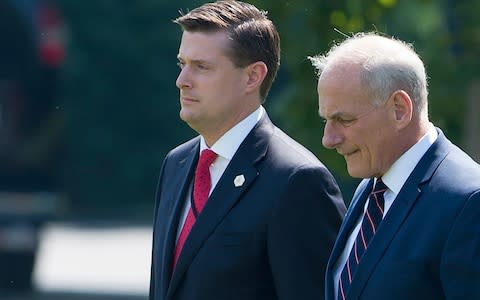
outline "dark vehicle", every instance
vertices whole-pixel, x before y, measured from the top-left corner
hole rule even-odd
[[[36,0],[0,0],[0,186],[0,290],[24,290],[32,288],[32,277],[41,226],[61,212],[64,200],[59,188],[58,167],[61,160],[62,146],[63,118],[59,94],[60,90],[59,74],[64,58],[63,28],[59,14],[52,2]]]

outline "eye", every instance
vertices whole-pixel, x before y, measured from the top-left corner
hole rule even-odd
[[[349,119],[343,118],[339,118],[338,117],[337,122],[340,124],[345,127],[349,127],[349,126],[353,125],[356,120],[357,119]]]
[[[185,65],[184,62],[179,61],[178,60],[177,65],[180,69],[183,69],[184,65]]]
[[[198,64],[197,67],[198,69],[203,70],[208,70],[208,66],[204,64]]]

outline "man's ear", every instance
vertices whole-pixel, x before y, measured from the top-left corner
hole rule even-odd
[[[395,120],[398,128],[402,129],[409,125],[413,117],[413,102],[410,97],[406,92],[402,90],[398,90],[393,93],[391,97],[394,97],[392,98],[395,116]]]
[[[267,65],[263,62],[260,61],[253,63],[246,67],[246,77],[247,75],[246,85],[247,93],[250,93],[259,90],[261,85],[267,74],[268,70]]]

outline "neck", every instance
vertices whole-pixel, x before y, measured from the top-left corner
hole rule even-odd
[[[218,141],[222,136],[249,116],[256,110],[261,106],[259,105],[250,107],[249,108],[239,112],[235,115],[231,115],[228,121],[225,119],[222,120],[221,124],[212,124],[207,128],[202,129],[204,130],[197,130],[198,133],[203,136],[208,147],[210,147]]]

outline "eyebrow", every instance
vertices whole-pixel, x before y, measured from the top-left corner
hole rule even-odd
[[[321,114],[319,110],[319,116],[324,119],[335,119],[341,117],[347,117],[356,118],[352,115],[347,113],[341,112],[336,112],[332,114],[332,115],[328,117]]]
[[[189,63],[198,64],[202,64],[213,65],[213,63],[209,61],[200,59],[192,59],[187,61],[191,62]],[[180,61],[185,61],[185,59],[184,59],[179,55],[177,55],[177,59]]]

